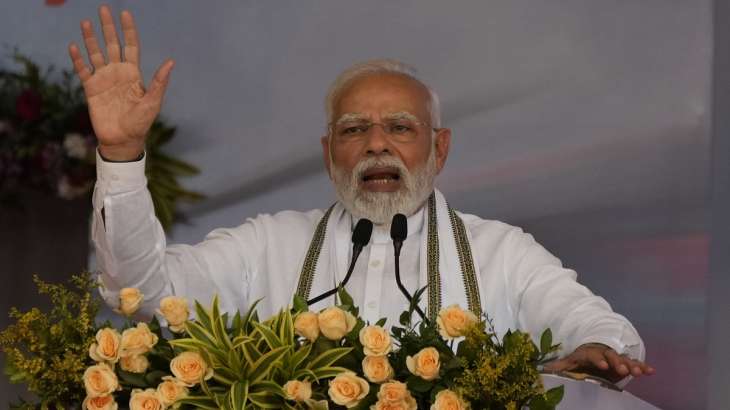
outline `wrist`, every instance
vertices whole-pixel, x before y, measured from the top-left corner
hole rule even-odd
[[[103,160],[111,162],[131,162],[141,160],[144,154],[144,145],[136,146],[110,146],[99,144],[98,149],[99,153]]]

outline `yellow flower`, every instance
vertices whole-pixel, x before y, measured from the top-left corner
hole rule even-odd
[[[185,384],[170,376],[165,376],[161,379],[164,380],[158,385],[157,390],[158,396],[164,406],[170,406],[188,395],[189,391]]]
[[[121,339],[121,356],[124,357],[135,355],[141,355],[147,353],[155,346],[158,341],[158,336],[150,330],[146,323],[138,323],[136,327],[127,329],[123,331]]]
[[[341,339],[355,327],[357,320],[353,315],[337,307],[331,307],[324,310],[318,314],[318,321],[319,327],[323,335],[328,339],[337,341]]]
[[[89,355],[95,362],[104,362],[115,363],[119,360],[121,351],[121,336],[117,330],[112,328],[103,328],[98,331],[95,336],[96,342],[92,344],[89,350]]]
[[[465,410],[470,409],[469,404],[465,402],[454,392],[450,390],[446,389],[439,392],[436,396],[434,402],[430,408],[430,410]]]
[[[302,312],[296,315],[294,322],[295,333],[300,336],[304,337],[313,343],[318,338],[320,331],[318,321],[318,315],[312,312],[306,311],[308,312]]]
[[[132,355],[121,358],[120,363],[121,369],[128,372],[137,373],[144,373],[149,367],[149,362],[147,358],[143,355]]]
[[[328,395],[336,404],[351,408],[356,406],[369,392],[369,385],[367,381],[357,376],[352,372],[343,372],[329,382]]]
[[[387,356],[366,356],[362,363],[362,367],[364,375],[370,382],[377,383],[382,383],[390,379],[394,376],[394,370],[388,360]]]
[[[92,398],[106,396],[110,395],[119,388],[119,385],[117,377],[113,370],[106,364],[97,364],[86,369],[83,376],[84,385],[87,395]]]
[[[86,397],[82,404],[82,410],[117,410],[118,406],[112,395],[106,395],[108,396],[92,397]]]
[[[163,410],[165,407],[156,390],[151,388],[145,390],[137,389],[133,389],[129,403],[129,410]]]
[[[447,339],[452,339],[463,336],[468,328],[478,323],[478,319],[472,312],[464,310],[455,304],[447,307],[441,310],[437,318],[437,323],[441,336]]]
[[[202,356],[198,352],[184,352],[173,358],[170,364],[171,371],[176,378],[188,387],[191,387],[199,383],[203,380],[207,380],[211,378],[213,374],[213,369],[209,368]]]
[[[120,290],[119,295],[120,303],[117,312],[125,315],[130,316],[134,314],[140,307],[143,300],[144,295],[136,288],[124,288]]]
[[[440,366],[439,355],[438,351],[432,347],[427,347],[418,352],[415,356],[407,356],[406,361],[406,366],[411,373],[420,377],[428,381],[433,380],[439,377]]]
[[[160,306],[158,313],[162,315],[168,323],[168,327],[172,332],[179,333],[183,331],[185,327],[185,323],[189,317],[189,310],[187,302],[185,298],[174,296],[169,296],[164,298],[160,302]]]
[[[370,356],[381,356],[386,355],[392,350],[392,344],[390,336],[386,330],[379,326],[366,326],[361,329],[359,333],[359,339],[363,346],[365,355]]]
[[[302,402],[310,399],[312,395],[311,383],[307,381],[289,380],[283,387],[288,399],[293,401]]]

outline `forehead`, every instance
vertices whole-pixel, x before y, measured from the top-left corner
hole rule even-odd
[[[352,80],[342,91],[334,103],[333,117],[335,121],[344,114],[351,113],[357,113],[376,118],[382,115],[403,112],[411,113],[419,118],[426,120],[430,119],[430,94],[424,86],[415,80],[404,75],[387,73],[383,74],[367,74]]]

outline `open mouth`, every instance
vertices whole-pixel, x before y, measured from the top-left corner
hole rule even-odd
[[[362,177],[362,181],[367,184],[387,184],[396,182],[400,180],[400,173],[397,168],[374,168],[368,170],[364,172]]]

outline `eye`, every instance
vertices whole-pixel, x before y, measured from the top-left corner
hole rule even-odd
[[[368,132],[367,131],[369,127],[366,125],[354,125],[350,126],[345,126],[340,132],[340,134],[345,135],[350,135],[362,133]]]

